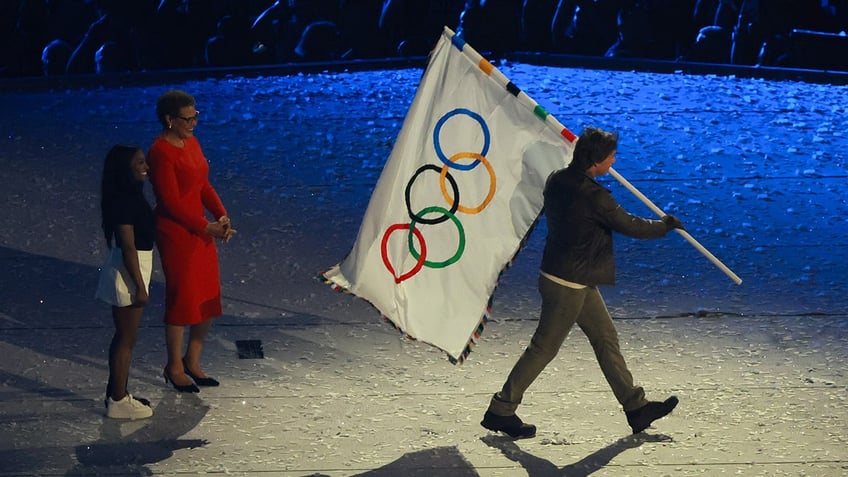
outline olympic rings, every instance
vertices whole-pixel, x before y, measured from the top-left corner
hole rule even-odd
[[[496,190],[496,176],[493,168],[485,156],[479,154],[468,152],[461,152],[452,156],[451,160],[463,158],[475,158],[485,166],[490,176],[490,185],[488,194],[481,204],[476,207],[472,208],[460,205],[456,209],[461,212],[469,214],[477,214],[487,207],[493,198]],[[458,196],[455,194],[452,200],[443,182],[446,177],[452,184],[456,194],[457,188],[453,179],[447,172],[447,166],[443,166],[440,175],[440,185],[442,193],[448,203],[458,203]]]
[[[381,244],[381,255],[384,264],[390,272],[395,278],[395,283],[399,283],[416,274],[425,265],[426,249],[426,244],[423,236],[419,230],[412,228],[412,224],[396,224],[389,227],[384,234]],[[410,229],[409,240],[411,245],[413,233],[419,242],[421,247],[421,255],[415,257],[417,261],[414,267],[409,271],[399,276],[397,275],[388,257],[387,244],[390,236],[395,230]]]
[[[407,212],[411,222],[391,225],[385,230],[381,243],[381,252],[383,263],[394,278],[396,284],[410,278],[416,274],[425,266],[429,268],[444,268],[459,261],[465,251],[466,239],[464,228],[456,213],[477,214],[483,211],[493,199],[496,191],[496,175],[493,167],[486,157],[491,143],[490,131],[486,122],[479,114],[465,108],[457,108],[445,114],[436,122],[433,132],[433,139],[435,154],[444,165],[440,167],[432,164],[426,164],[418,168],[407,183],[404,193]],[[483,146],[481,152],[458,152],[449,157],[442,151],[440,135],[442,128],[450,118],[457,115],[466,115],[478,123],[483,133]],[[452,221],[458,232],[458,242],[456,252],[448,259],[438,262],[427,260],[426,240],[416,224],[433,225],[441,224],[449,219]],[[461,206],[459,188],[457,182],[448,170],[453,169],[464,171],[472,170],[482,162],[489,175],[489,189],[487,195],[481,203],[475,207]],[[439,173],[439,184],[442,195],[449,205],[450,209],[439,206],[426,207],[415,213],[412,207],[412,186],[420,174],[431,170]],[[409,271],[398,275],[388,257],[388,243],[390,235],[399,230],[408,230],[407,240],[409,253],[415,258],[416,263]],[[462,164],[457,161],[463,159],[475,159],[470,164]],[[434,218],[425,218],[432,213],[442,214]],[[413,238],[417,239],[420,249],[420,253],[416,248]],[[448,190],[446,182],[450,183],[452,195]]]
[[[451,258],[441,262],[436,262],[424,261],[424,265],[430,268],[444,268],[458,261],[461,257],[464,251],[466,241],[464,229],[461,223],[454,214],[439,206],[432,206],[426,208],[419,212],[419,216],[432,212],[439,212],[450,218],[453,222],[457,229],[459,236],[457,251]],[[423,246],[421,255],[415,249],[412,238],[414,233],[419,231],[415,226],[416,220],[409,224],[410,230],[408,238],[409,251],[416,260],[421,260],[426,250]],[[422,246],[425,241],[421,240]]]
[[[490,143],[490,133],[485,121],[479,114],[464,108],[457,108],[445,114],[435,125],[433,135],[435,152],[441,161],[448,166],[456,169],[465,171],[470,170],[478,165],[480,161],[475,161],[470,164],[464,165],[455,163],[445,155],[441,148],[440,131],[445,122],[452,117],[458,114],[465,114],[477,121],[482,130],[484,138],[484,144],[480,155],[485,156],[488,151]]]
[[[431,225],[440,223],[449,219],[447,214],[434,219],[424,219],[420,214],[416,215],[412,210],[411,197],[411,191],[413,183],[418,176],[426,170],[433,170],[440,173],[440,185],[443,191],[443,195],[448,199],[448,203],[451,204],[450,215],[454,214],[459,209],[459,190],[456,182],[452,176],[447,173],[446,165],[441,168],[435,165],[428,164],[419,168],[408,182],[405,191],[406,205],[409,217],[414,221]],[[450,182],[454,193],[454,198],[452,201],[447,194],[444,182],[445,177]]]

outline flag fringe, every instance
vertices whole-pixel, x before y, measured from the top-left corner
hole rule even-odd
[[[457,359],[437,346],[422,340],[421,342],[434,347],[445,354],[450,362],[455,365],[462,365],[478,342],[481,337],[486,324],[490,318],[492,297],[490,296],[485,312],[475,328],[463,351]],[[420,341],[406,332],[399,326],[389,318],[380,312],[376,306],[368,300],[337,284],[324,275],[334,268],[331,268],[319,273],[315,278],[319,281],[329,286],[333,291],[356,297],[369,305],[379,312],[385,322],[389,324],[401,334],[403,338],[413,341]]]
[[[506,271],[513,265],[515,258],[525,247],[528,239],[540,221],[538,216],[521,240],[517,249],[505,266],[500,270],[492,293],[489,297],[485,311],[471,335],[462,352],[458,358],[452,356],[440,348],[430,343],[423,342],[438,349],[446,354],[448,360],[455,365],[462,365],[468,357],[480,340],[486,325],[491,320],[491,315],[494,292],[497,288],[501,278]],[[346,288],[339,285],[328,278],[324,275],[336,267],[331,268],[319,273],[316,277],[317,280],[329,286],[333,291],[356,297],[378,311],[385,322],[389,324],[401,334],[405,338],[414,341],[420,341],[407,333],[392,320],[380,312],[378,308],[368,300],[357,295]]]

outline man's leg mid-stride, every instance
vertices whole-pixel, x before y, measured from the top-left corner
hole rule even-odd
[[[673,395],[663,402],[647,401],[642,387],[634,385],[633,378],[620,351],[618,334],[604,302],[597,288],[591,287],[592,292],[585,299],[583,311],[576,321],[586,335],[594,351],[599,365],[618,402],[623,406],[628,423],[635,435],[650,426],[652,422],[669,414],[678,405],[678,398]]]
[[[481,425],[491,430],[504,432],[515,438],[533,437],[536,430],[535,426],[523,423],[515,412],[522,399],[525,392],[547,365],[557,354],[574,323],[581,312],[583,302],[587,289],[573,289],[555,283],[544,277],[539,278],[539,289],[542,296],[542,306],[539,323],[530,343],[514,366],[500,392],[494,395]]]

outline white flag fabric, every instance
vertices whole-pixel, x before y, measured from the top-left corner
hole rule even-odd
[[[543,204],[543,186],[550,173],[567,165],[573,150],[575,136],[447,27],[435,47],[390,156],[375,187],[353,248],[344,261],[321,274],[330,285],[369,301],[388,320],[409,337],[430,344],[446,352],[453,363],[462,363],[480,336],[490,310],[489,305],[500,274],[509,265],[538,218]]]

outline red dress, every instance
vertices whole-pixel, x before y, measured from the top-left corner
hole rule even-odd
[[[150,178],[157,201],[156,208],[156,242],[166,281],[165,323],[171,325],[194,325],[222,314],[221,293],[217,253],[214,238],[204,231],[208,223],[204,208],[213,215],[212,222],[227,214],[218,195],[208,180],[209,167],[198,141],[194,136],[184,139],[184,147],[178,147],[161,138],[156,139],[149,150],[148,157]]]

